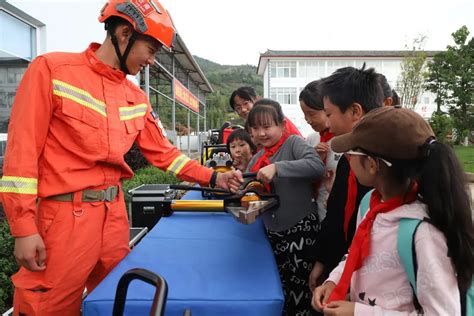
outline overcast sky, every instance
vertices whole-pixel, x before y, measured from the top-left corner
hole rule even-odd
[[[420,34],[427,35],[428,39],[425,48],[429,50],[441,50],[452,43],[451,33],[466,24],[472,36],[474,32],[474,0],[400,0],[394,1],[372,0],[294,0],[290,1],[276,0],[161,0],[162,4],[168,9],[180,34],[191,53],[221,64],[248,64],[257,65],[260,54],[268,49],[275,50],[401,50]],[[90,41],[103,41],[103,29],[97,21],[98,13],[105,0],[7,0],[46,24],[48,28],[48,50],[82,51]]]

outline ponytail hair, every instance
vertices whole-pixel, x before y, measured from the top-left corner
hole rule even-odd
[[[443,232],[447,240],[448,249],[457,273],[458,285],[462,291],[466,291],[470,286],[474,272],[474,234],[470,203],[470,198],[465,174],[453,150],[445,144],[437,142],[433,142],[428,145],[426,157],[420,165],[419,176],[417,180],[422,201],[427,205],[430,218],[433,225]]]

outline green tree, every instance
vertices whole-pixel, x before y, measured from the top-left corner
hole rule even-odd
[[[453,125],[451,117],[447,114],[440,111],[435,111],[431,117],[429,122],[435,134],[437,139],[442,142],[449,142],[448,136],[452,131]]]
[[[401,73],[397,82],[397,90],[400,96],[402,106],[412,109],[414,109],[418,101],[418,98],[421,93],[425,79],[425,64],[427,56],[426,52],[423,50],[427,38],[425,35],[421,35],[414,39],[412,44],[412,48],[407,52],[401,65]]]
[[[428,72],[426,89],[436,94],[437,111],[441,112],[441,106],[446,106],[453,120],[454,126],[457,132],[457,142],[463,140],[468,134],[474,125],[474,69],[473,65],[474,59],[474,41],[473,37],[469,37],[469,29],[465,26],[463,26],[452,34],[455,45],[452,46],[448,45],[446,50],[435,55],[432,61],[428,65]]]

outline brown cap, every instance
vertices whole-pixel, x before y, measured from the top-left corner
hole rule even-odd
[[[339,136],[334,138],[331,145],[332,149],[336,152],[344,152],[358,148],[385,158],[402,159],[414,159],[423,157],[423,146],[428,141],[434,137],[434,133],[428,123],[418,114],[414,111],[396,106],[385,106],[373,110],[366,114],[357,124],[350,133]]]

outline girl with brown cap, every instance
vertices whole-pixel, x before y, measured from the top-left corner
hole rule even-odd
[[[460,300],[471,284],[474,270],[474,236],[469,197],[466,189],[465,176],[455,155],[451,148],[437,141],[430,126],[416,112],[398,107],[383,107],[372,111],[362,118],[352,132],[333,139],[332,149],[337,152],[344,152],[357,178],[363,185],[376,187],[370,197],[369,209],[364,218],[358,218],[358,227],[348,253],[322,286],[316,288],[313,294],[313,307],[329,315],[363,315],[395,313],[402,315],[409,315],[421,313],[432,315],[461,315]],[[417,287],[412,289],[397,250],[397,232],[401,218],[412,218],[421,220],[413,239],[417,266],[416,271]],[[350,301],[345,300],[350,286]]]

